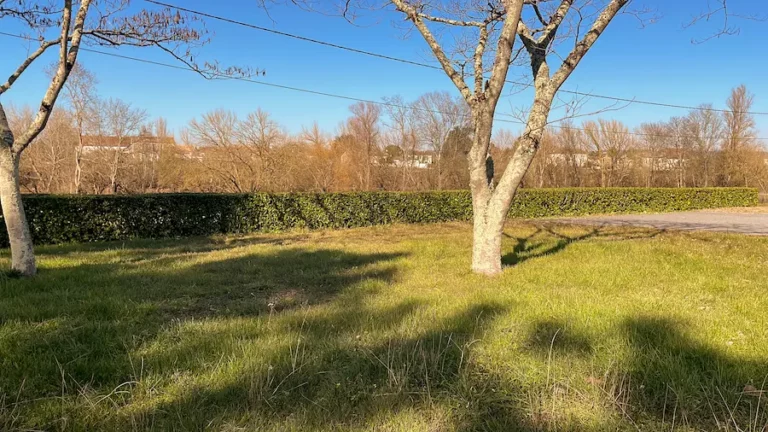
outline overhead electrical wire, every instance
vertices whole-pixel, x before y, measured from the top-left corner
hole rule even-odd
[[[241,81],[264,86],[310,94],[357,102],[371,103],[376,105],[441,114],[447,114],[442,111],[402,105],[384,101],[380,101],[302,88],[272,83],[241,76],[234,76],[218,73],[211,74],[222,79]],[[147,64],[199,74],[199,72],[185,66],[166,63],[115,53],[103,51],[81,46],[80,51]],[[653,134],[625,131],[616,131],[613,133],[636,136],[668,138],[679,138],[686,137],[685,135],[663,134]],[[20,39],[32,41],[39,41],[35,38],[0,31],[0,35]],[[548,124],[548,127],[569,130],[586,131],[586,129],[578,127]],[[494,121],[522,125],[526,125],[525,121],[495,118]],[[758,140],[768,141],[768,138],[754,137]],[[714,137],[704,136],[698,138],[716,138]]]
[[[196,15],[244,27],[277,35],[359,54],[396,62],[443,71],[442,67],[436,65],[409,60],[365,50],[346,46],[317,39],[277,30],[201,11],[180,6],[156,0],[144,0],[145,2],[174,9]],[[724,113],[730,110],[719,108],[706,108],[699,106],[692,106],[655,101],[640,100],[633,98],[622,97],[583,92],[565,89],[560,89],[559,92],[578,96],[609,100],[633,104],[638,104],[670,108],[719,112]],[[529,87],[530,83],[506,80],[507,83]],[[744,112],[753,115],[768,115],[768,112]]]

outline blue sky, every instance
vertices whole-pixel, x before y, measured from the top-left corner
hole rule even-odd
[[[685,105],[696,105],[707,102],[722,108],[732,87],[745,83],[756,97],[753,111],[768,112],[768,82],[765,78],[768,64],[768,49],[762,41],[768,40],[768,22],[739,21],[740,35],[715,39],[700,45],[692,44],[691,39],[705,36],[716,30],[718,22],[683,30],[683,25],[693,13],[706,8],[706,0],[647,0],[635,2],[656,8],[661,17],[659,22],[641,29],[633,16],[621,16],[614,21],[563,88],[581,91]],[[369,57],[219,22],[208,20],[207,27],[215,33],[212,43],[201,50],[198,57],[233,64],[265,69],[268,75],[258,78],[267,82],[375,100],[396,94],[410,100],[425,92],[439,90],[457,91],[442,72]],[[165,116],[176,132],[191,119],[211,109],[225,108],[244,114],[257,108],[265,109],[290,131],[296,132],[316,121],[326,130],[332,130],[348,116],[349,101],[295,92],[236,81],[207,81],[196,74],[82,52],[79,61],[99,77],[99,93],[104,97],[118,97],[147,110],[150,116]],[[416,33],[405,39],[402,29],[393,25],[394,15],[377,15],[364,21],[364,25],[354,26],[339,18],[301,11],[293,7],[275,7],[270,10],[271,19],[250,0],[232,0],[213,2],[202,0],[167,0],[187,7],[317,39],[422,62],[432,62],[425,44]],[[24,75],[3,98],[4,103],[35,104],[44,91],[46,83],[42,68],[54,59],[50,56]],[[674,115],[684,115],[687,111],[636,104],[602,116],[620,119],[632,126],[649,121],[665,120]],[[8,75],[26,55],[26,43],[0,35],[0,73]],[[504,98],[500,103],[498,112],[510,112],[529,103],[529,94],[523,93]],[[150,49],[120,49],[119,53],[165,62],[174,62],[168,56]],[[761,136],[768,136],[768,116],[756,116]],[[732,0],[732,10],[748,10],[753,0]],[[605,105],[603,101],[593,100],[583,110],[589,111]],[[20,31],[4,24],[3,31]]]

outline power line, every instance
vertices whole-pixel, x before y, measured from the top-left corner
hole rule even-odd
[[[370,103],[378,105],[441,114],[447,114],[442,111],[402,105],[389,102],[372,100],[337,94],[266,82],[246,77],[230,76],[219,73],[212,73],[216,77],[246,82],[276,88],[358,102]],[[189,72],[198,73],[188,67],[166,63],[125,55],[80,47],[81,51],[148,64]],[[713,136],[698,137],[681,135],[659,134],[650,134],[638,132],[621,131],[616,133],[627,135],[648,137],[671,138],[718,138]],[[31,41],[37,41],[37,39],[25,36],[0,31],[0,35]],[[586,131],[586,129],[572,126],[555,125],[550,123],[546,126],[566,130]],[[493,118],[498,122],[526,125],[525,121]],[[767,141],[768,138],[756,137],[753,139]]]
[[[396,62],[442,71],[442,67],[359,49],[298,35],[268,28],[229,18],[154,0],[143,0],[149,3],[166,7],[220,21],[282,36],[333,48]],[[659,107],[727,113],[731,111],[724,109],[699,107],[653,101],[639,100],[631,98],[604,95],[593,93],[588,93],[572,90],[560,89],[559,92],[578,96],[609,100],[619,102],[640,104]],[[507,83],[529,87],[529,83],[506,80]],[[768,115],[768,112],[744,112],[745,114],[758,115]]]
[[[145,0],[146,2],[175,9],[197,15],[245,27],[286,37],[352,52],[407,64],[441,70],[442,68],[432,65],[371,52],[311,38],[280,31],[228,18],[186,8],[154,0]]]

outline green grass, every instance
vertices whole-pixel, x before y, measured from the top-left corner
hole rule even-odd
[[[202,430],[249,431],[374,430],[379,431],[698,430],[765,431],[768,426],[768,384],[768,239],[720,234],[671,233],[645,229],[568,227],[519,223],[506,229],[504,262],[512,266],[500,277],[489,279],[469,274],[470,228],[463,224],[377,227],[344,231],[39,247],[40,276],[30,280],[5,276],[0,283],[0,430]],[[8,266],[7,251],[0,265]]]

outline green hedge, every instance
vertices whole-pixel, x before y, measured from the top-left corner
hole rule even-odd
[[[418,193],[379,192],[318,194],[305,193],[237,195],[233,194],[169,194],[118,196],[66,196],[28,195],[23,198],[34,239],[37,244],[196,236],[227,233],[245,233],[294,229],[346,228],[395,223],[427,223],[470,220],[472,211],[470,193],[465,191],[438,191]],[[749,206],[758,204],[757,190],[742,188],[675,189],[616,188],[598,189],[574,188],[570,189],[532,189],[519,191],[510,211],[510,216],[522,218],[609,213],[670,211],[733,206]],[[8,245],[5,229],[0,229],[0,244]]]

